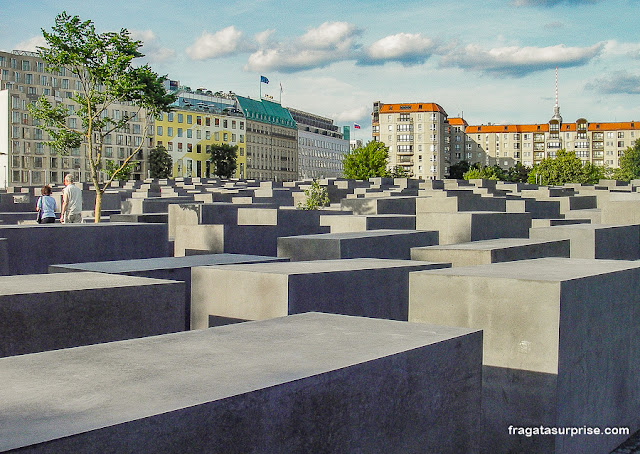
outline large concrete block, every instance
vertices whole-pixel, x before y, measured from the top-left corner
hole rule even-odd
[[[438,233],[431,231],[399,230],[368,230],[370,231],[332,233],[313,235],[307,235],[278,238],[277,257],[287,257],[293,261],[339,259],[368,257],[394,259],[410,259],[410,251],[412,247],[433,245],[438,243]]]
[[[306,314],[279,319],[31,355],[0,359],[0,421],[0,451],[24,449],[36,453],[154,452],[171,453],[299,453],[348,452],[456,453],[476,451],[480,405],[481,355],[481,333],[470,330],[324,314]]]
[[[409,271],[448,267],[448,264],[401,260],[367,259],[341,259],[290,263],[286,262],[274,263],[197,267],[192,269],[192,294],[191,323],[192,329],[202,329],[210,326],[210,317],[222,317],[226,319],[259,320],[312,311],[400,320],[407,320],[408,290]]]
[[[9,252],[8,243],[6,238],[0,238],[0,276],[10,274],[9,269]]]
[[[604,224],[635,224],[640,223],[640,200],[612,200],[602,205],[601,212],[601,219]]]
[[[70,276],[48,274],[0,277],[0,356],[9,356],[111,341],[180,331],[184,329],[185,308],[184,297],[184,283],[180,282],[87,272],[80,272]]]
[[[431,212],[447,212],[470,211],[481,211],[506,212],[506,199],[502,198],[482,197],[469,191],[459,192],[446,192],[436,192],[430,197],[420,197],[416,198],[416,213]]]
[[[46,273],[49,265],[85,261],[119,260],[168,256],[170,251],[167,239],[167,224],[131,223],[92,223],[90,224],[45,224],[29,226],[0,226],[0,238],[7,238],[10,274],[25,274]]]
[[[589,258],[623,260],[635,260],[640,259],[640,225],[627,225],[617,226],[597,224],[575,224],[571,225],[559,225],[550,227],[530,228],[530,239],[548,240],[571,239],[571,258]]]
[[[410,273],[409,321],[482,329],[484,334],[483,414],[485,435],[483,452],[608,453],[629,435],[552,435],[529,437],[509,434],[509,427],[629,427],[633,434],[640,426],[640,326],[637,322],[640,315],[640,262],[553,258]]]
[[[531,214],[527,213],[474,212],[445,213],[438,213],[432,212],[418,213],[416,217],[416,229],[421,230],[435,230],[439,232],[439,244],[450,244],[481,240],[500,238],[510,238],[514,237],[527,238],[531,222]]]
[[[520,238],[503,238],[499,239],[477,241],[464,243],[411,248],[411,259],[416,260],[451,263],[453,267],[477,265],[549,257],[570,257],[570,240],[559,240],[555,241],[535,240]]]
[[[252,263],[258,263],[288,260],[280,258],[261,256],[234,254],[202,254],[190,256],[169,257],[115,261],[78,263],[61,265],[53,265],[49,267],[49,272],[56,273],[88,271],[115,274],[181,281],[185,283],[185,292],[184,296],[185,306],[185,312],[184,329],[190,329],[191,285],[191,268],[198,266]]]
[[[378,198],[346,199],[341,200],[341,205],[342,209],[353,211],[354,214],[360,214],[364,215],[371,214],[399,214],[414,215],[416,211],[415,197],[382,197]]]
[[[330,227],[331,233],[352,232],[360,232],[370,230],[388,229],[411,230],[415,230],[415,215],[340,215],[342,216],[320,214],[320,225]]]

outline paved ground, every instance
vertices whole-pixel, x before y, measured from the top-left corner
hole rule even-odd
[[[634,434],[624,443],[614,450],[611,454],[625,454],[640,453],[640,430]]]

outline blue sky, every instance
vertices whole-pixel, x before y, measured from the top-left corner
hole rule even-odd
[[[93,2],[73,0],[0,0],[0,50],[31,49],[41,42],[41,28],[49,29],[61,10],[94,21],[99,31],[127,29],[144,42],[143,52],[154,70],[193,88],[232,91],[245,96],[258,97],[260,74],[269,78],[271,84],[262,86],[263,92],[279,98],[279,83],[283,85],[282,104],[333,118],[340,124],[360,123],[362,139],[368,137],[372,102],[438,102],[450,116],[463,115],[470,124],[547,122],[554,110],[554,67],[559,67],[559,102],[564,120],[571,123],[581,116],[591,121],[640,121],[640,0],[503,0],[442,2],[405,0],[331,2],[323,0],[312,2],[263,0],[227,1],[186,0],[172,3],[152,0]]]

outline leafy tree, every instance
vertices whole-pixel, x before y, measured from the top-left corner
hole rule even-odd
[[[214,173],[221,178],[228,179],[233,176],[237,166],[237,162],[236,164],[238,145],[230,145],[226,143],[212,145],[208,151],[212,156],[208,159],[212,162]]]
[[[532,169],[526,166],[519,162],[517,162],[514,166],[509,168],[506,175],[506,181],[513,182],[527,182],[529,174]]]
[[[387,176],[393,178],[408,178],[412,175],[408,172],[401,166],[395,166],[392,170],[387,172]]]
[[[470,164],[467,160],[463,160],[453,164],[449,168],[449,173],[448,178],[455,179],[463,179],[464,173],[470,170]]]
[[[110,180],[116,179],[122,181],[126,181],[130,179],[133,172],[137,164],[137,161],[130,161],[124,166],[116,164],[112,161],[107,161],[104,171],[108,176]]]
[[[572,152],[561,149],[556,154],[556,158],[547,158],[535,165],[529,174],[528,182],[549,185],[561,185],[567,183],[597,183],[600,179],[605,177],[607,172],[605,168],[588,163],[583,166],[582,161]]]
[[[382,142],[370,141],[365,146],[357,147],[343,157],[343,171],[345,178],[366,180],[372,177],[383,177],[388,175],[387,168],[387,163],[389,155],[388,148]]]
[[[144,116],[146,123],[142,130],[142,141],[119,166],[122,171],[142,147],[148,134],[148,126],[153,117],[170,110],[170,105],[175,99],[174,95],[167,94],[163,86],[163,78],[154,73],[148,65],[134,67],[131,60],[144,55],[139,51],[142,41],[132,40],[128,31],[97,33],[91,20],[82,21],[78,16],[71,17],[64,11],[56,17],[51,32],[42,31],[47,47],[39,47],[39,55],[47,64],[47,71],[59,71],[64,68],[79,80],[78,89],[71,98],[77,105],[73,113],[62,103],[55,105],[44,95],[29,109],[33,117],[41,121],[41,126],[49,135],[48,145],[58,152],[63,154],[70,149],[83,146],[86,158],[90,167],[90,177],[96,192],[95,203],[95,223],[100,221],[102,195],[113,179],[120,173],[118,169],[109,176],[106,182],[100,182],[101,171],[105,170],[103,158],[103,147],[107,136],[118,130],[126,130],[133,119]],[[127,103],[138,110],[133,115],[127,114],[119,118],[109,116],[108,112],[114,103]],[[71,128],[66,120],[71,114],[79,117],[78,127]]]
[[[491,166],[482,166],[476,163],[477,164],[472,165],[468,171],[463,174],[463,179],[467,180],[474,179],[483,179],[498,180],[505,181],[505,175],[503,169],[497,165]]]
[[[298,209],[311,210],[315,210],[329,205],[329,198],[327,188],[321,186],[317,180],[313,180],[310,188],[304,190],[305,198],[304,204],[300,203],[298,205]]]
[[[619,167],[613,171],[613,178],[622,181],[631,181],[629,180],[640,178],[640,138],[633,145],[625,150],[623,156],[620,157],[619,162]]]
[[[171,156],[163,146],[159,145],[154,148],[150,151],[148,160],[149,164],[151,178],[160,178],[164,179],[172,177],[172,168],[173,164]]]

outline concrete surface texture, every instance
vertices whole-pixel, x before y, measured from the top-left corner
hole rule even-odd
[[[281,237],[277,241],[278,246],[277,257],[290,257],[291,261],[314,260],[346,259],[367,257],[376,258],[401,259],[406,260],[410,259],[410,251],[412,247],[433,245],[438,243],[438,232],[430,231],[400,230],[370,230],[362,232],[347,232]]]
[[[278,319],[44,353],[0,359],[0,421],[0,450],[28,449],[32,452],[223,452],[228,453],[267,452],[307,453],[312,452],[359,452],[454,453],[475,451],[478,432],[477,415],[480,410],[481,352],[481,333],[473,330],[313,313]]]
[[[569,257],[570,251],[570,240],[545,241],[541,240],[532,240],[524,238],[503,238],[499,239],[475,241],[465,243],[411,248],[411,259],[438,262],[447,261],[451,263],[452,267],[468,266],[549,257]]]
[[[537,228],[530,229],[530,239],[548,240],[569,239],[571,244],[571,258],[627,260],[635,260],[640,259],[640,225],[622,225],[618,226],[597,224],[575,224],[571,225],[559,225],[551,227]]]
[[[487,429],[486,449],[495,453],[523,449],[527,452],[608,452],[625,440],[625,436],[523,437],[508,435],[507,426],[524,420],[529,425],[630,427],[632,432],[640,428],[640,384],[637,379],[640,369],[640,327],[636,322],[640,314],[640,262],[631,261],[545,258],[532,260],[410,273],[409,321],[482,329],[484,336],[484,424]]]
[[[9,356],[43,351],[180,331],[184,329],[185,310],[183,282],[87,272],[79,272],[72,275],[49,274],[4,276],[0,277],[0,356]]]
[[[209,316],[216,316],[245,320],[258,320],[311,311],[323,312],[400,320],[407,320],[408,308],[408,280],[410,271],[447,267],[449,264],[399,260],[371,259],[341,259],[298,262],[293,262],[197,267],[192,269],[191,329],[201,329],[209,327]]]

